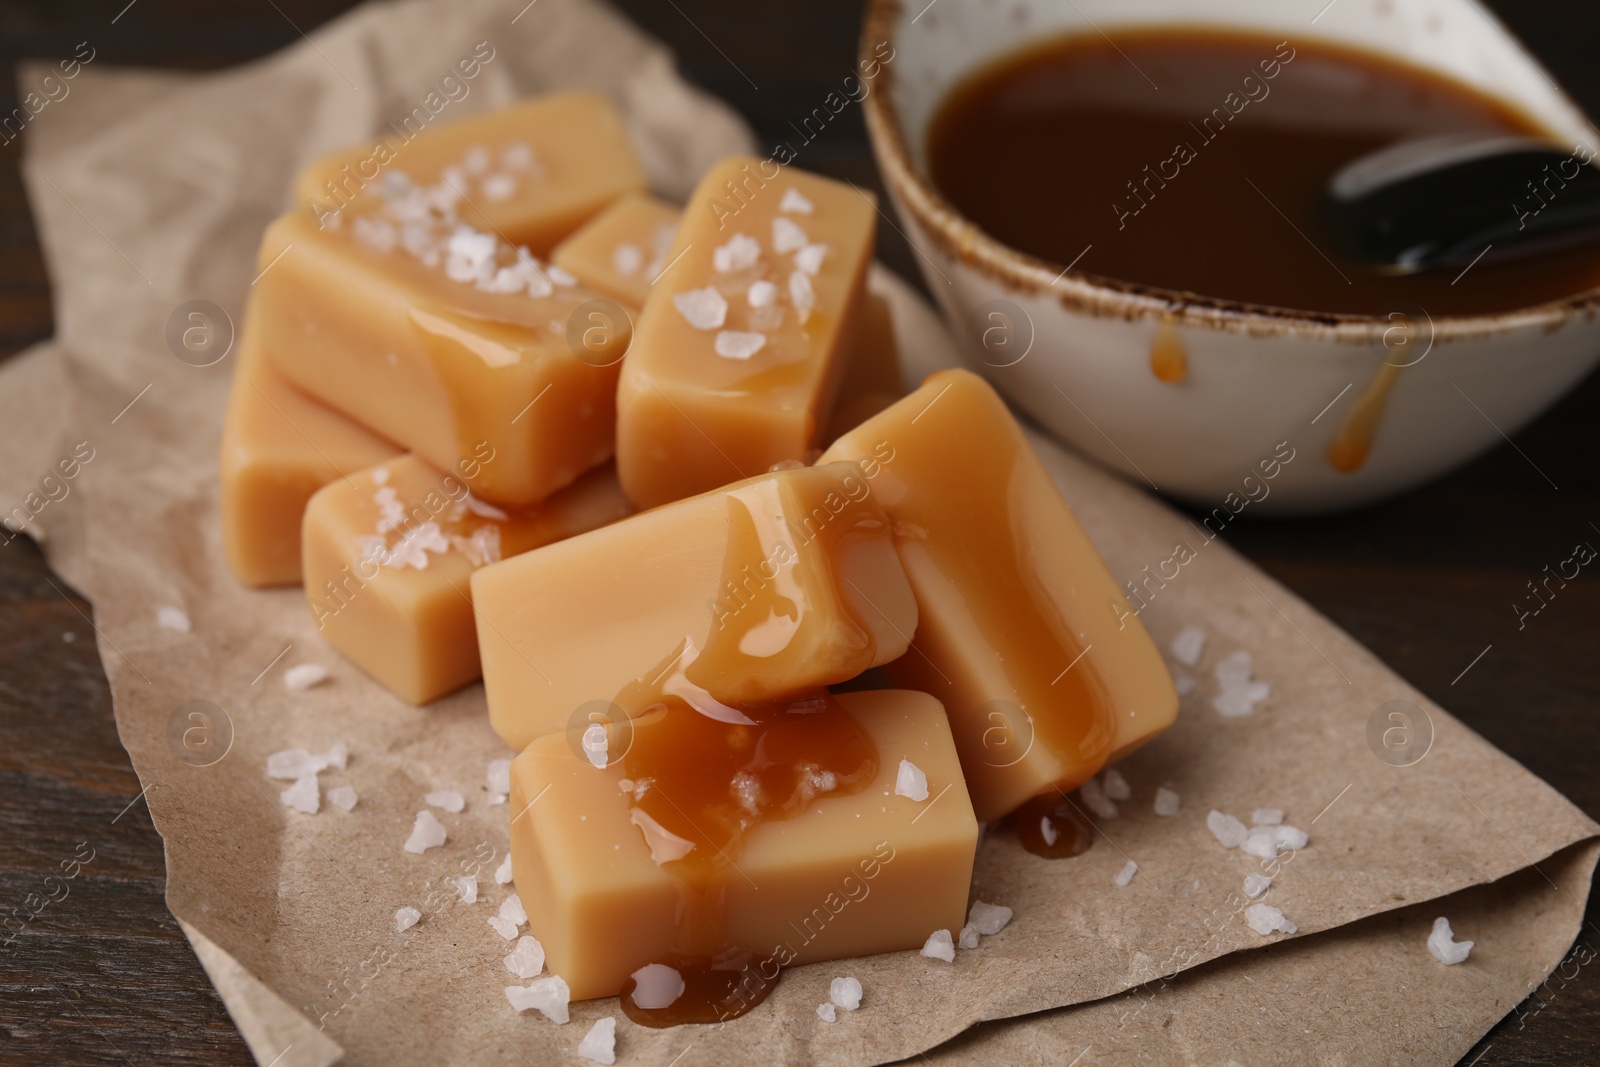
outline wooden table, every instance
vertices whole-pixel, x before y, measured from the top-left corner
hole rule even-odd
[[[1520,633],[1511,606],[1544,566],[1565,559],[1575,541],[1600,539],[1600,379],[1592,378],[1552,411],[1487,457],[1408,497],[1354,515],[1304,522],[1238,522],[1228,529],[1229,542],[1364,642],[1406,678],[1589,812],[1600,817],[1600,671],[1600,585],[1582,575]],[[0,957],[0,1063],[250,1063],[249,1055],[163,901],[163,851],[117,736],[84,602],[51,573],[37,549],[21,539],[0,551],[0,915],[43,890],[43,879],[86,841],[94,853],[64,900],[48,905]],[[785,137],[791,116],[808,113],[852,67],[860,0],[762,0],[758,19],[747,2],[728,0],[621,0],[620,7],[677,51],[684,74],[742,111],[766,140]],[[141,0],[111,25],[125,1],[10,3],[0,9],[0,100],[5,114],[14,106],[14,64],[20,57],[64,57],[90,36],[103,63],[210,69],[250,59],[281,47],[351,5],[343,0]],[[1551,983],[1500,1024],[1463,1062],[1487,1066],[1596,1061],[1600,1042],[1600,980],[1588,969],[1562,989]],[[0,147],[0,355],[8,355],[52,333],[50,294],[18,173],[19,145]],[[1600,114],[1600,21],[1590,0],[1497,0],[1492,5],[1592,114]],[[858,109],[850,108],[807,150],[806,167],[879,188]],[[883,228],[880,256],[906,277],[916,277],[912,255],[893,229]],[[1591,901],[1584,939],[1600,946],[1600,909]]]

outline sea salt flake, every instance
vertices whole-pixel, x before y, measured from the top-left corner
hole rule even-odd
[[[794,271],[790,275],[788,282],[789,297],[802,324],[806,322],[814,309],[816,301],[815,290],[808,275],[800,271]]]
[[[397,932],[403,932],[420,922],[421,914],[415,907],[406,906],[398,909],[395,913],[395,924]]]
[[[509,853],[496,870],[494,877],[497,884],[508,884],[512,882],[513,878],[512,861]]]
[[[320,793],[317,779],[314,773],[305,775],[296,780],[294,784],[280,793],[280,800],[289,807],[307,814],[314,814],[318,811],[320,803]]]
[[[510,791],[510,770],[511,760],[507,758],[491,760],[487,766],[486,779],[489,791],[508,795]]]
[[[765,346],[767,339],[765,335],[757,332],[723,330],[717,334],[714,344],[715,353],[724,358],[743,361],[751,358]]]
[[[1008,907],[976,901],[970,909],[968,918],[969,924],[978,933],[988,937],[996,934],[1008,924],[1013,915],[1013,910]]]
[[[860,1006],[863,990],[860,982],[855,977],[839,977],[833,979],[830,984],[830,999],[835,1006],[853,1011]]]
[[[286,687],[294,691],[304,691],[320,684],[329,678],[329,671],[321,665],[308,663],[294,666],[285,671],[283,680]]]
[[[760,280],[751,284],[747,292],[747,300],[752,308],[767,308],[774,305],[777,297],[777,287],[771,281]]]
[[[511,169],[529,169],[537,166],[535,155],[531,147],[524,142],[515,142],[503,148],[501,157],[502,165]]]
[[[978,947],[980,942],[980,935],[975,925],[969,922],[960,931],[957,942],[960,949],[974,949]]]
[[[1213,810],[1208,813],[1206,821],[1207,828],[1225,848],[1236,848],[1243,844],[1250,832],[1243,823],[1233,816]]]
[[[816,1012],[820,1020],[830,1023],[836,1022],[837,1012],[835,1006],[831,1002],[828,1002],[817,1005]]]
[[[1040,817],[1040,832],[1047,846],[1053,846],[1058,839],[1059,834],[1055,827],[1054,819],[1048,814]]]
[[[685,320],[695,329],[708,331],[721,329],[727,318],[728,304],[721,292],[714,288],[703,288],[679,293],[672,297],[673,303]]]
[[[518,935],[518,928],[517,924],[497,916],[488,917],[487,922],[501,938],[507,941],[515,940]]]
[[[636,807],[631,809],[629,815],[630,821],[640,829],[650,850],[652,860],[658,865],[681,859],[693,849],[694,843],[674,834],[641,809]]]
[[[926,775],[923,770],[907,759],[901,759],[897,773],[895,791],[896,795],[903,796],[918,802],[926,801],[929,794]]]
[[[430,811],[422,810],[417,813],[412,831],[404,846],[405,851],[415,854],[420,854],[431,848],[443,845],[447,839],[447,830]]]
[[[577,1050],[580,1057],[605,1065],[611,1065],[616,1062],[615,1047],[615,1018],[608,1016],[597,1019],[588,1032],[580,1042]]]
[[[466,904],[472,904],[477,902],[479,885],[476,875],[467,875],[453,878],[452,883],[457,890],[460,902]]]
[[[1245,853],[1269,860],[1277,855],[1277,836],[1274,827],[1256,827],[1249,830],[1240,847]]]
[[[342,770],[346,768],[348,760],[348,748],[344,742],[340,741],[334,743],[326,752],[313,757],[318,772],[332,767]]]
[[[599,723],[591,723],[585,730],[581,739],[581,746],[589,762],[597,769],[605,769],[608,765],[608,737],[604,726]]]
[[[1131,800],[1131,788],[1122,774],[1115,768],[1107,768],[1102,777],[1102,785],[1105,795],[1113,801],[1121,802]]]
[[[569,1018],[570,991],[564,980],[558,976],[550,976],[535,981],[527,987],[507,986],[505,992],[508,1001],[518,1013],[535,1008],[556,1024],[565,1024]]]
[[[1106,794],[1098,779],[1090,778],[1079,787],[1078,793],[1084,804],[1091,812],[1103,819],[1112,819],[1118,817],[1118,810],[1115,804]]]
[[[612,256],[612,266],[614,271],[621,275],[630,277],[639,273],[644,265],[644,254],[642,249],[636,244],[626,241],[615,249]]]
[[[795,254],[794,259],[795,266],[807,274],[814,276],[818,274],[829,250],[825,244],[816,243],[808,245]]]
[[[1257,827],[1268,826],[1274,826],[1282,824],[1284,820],[1284,812],[1280,809],[1271,809],[1263,808],[1254,810],[1252,817],[1252,824]]]
[[[1214,673],[1220,689],[1211,704],[1218,713],[1229,718],[1252,715],[1255,705],[1270,697],[1270,686],[1267,682],[1253,680],[1253,658],[1247,650],[1237,650],[1217,663]]]
[[[1273,878],[1259,873],[1253,872],[1246,876],[1243,887],[1244,894],[1251,899],[1255,899],[1264,893],[1270,887]]]
[[[319,769],[318,760],[303,749],[290,749],[270,754],[267,761],[267,773],[270,778],[284,780],[295,780],[310,774],[315,774]]]
[[[713,267],[719,273],[729,273],[753,267],[759,260],[761,255],[761,246],[757,240],[744,234],[735,234],[723,245],[713,249]]]
[[[1154,812],[1157,816],[1170,817],[1178,815],[1181,807],[1181,797],[1177,792],[1165,786],[1158,787],[1153,806]]]
[[[1198,682],[1190,675],[1181,671],[1174,671],[1172,675],[1176,692],[1180,698],[1190,696],[1198,687]]]
[[[780,212],[804,215],[809,215],[813,213],[814,207],[813,203],[796,189],[791,187],[786,190],[779,206]]]
[[[498,916],[519,925],[527,922],[527,916],[519,895],[513,891],[504,900],[499,909]]]
[[[497,173],[484,178],[482,184],[482,189],[485,196],[490,202],[499,202],[507,200],[515,195],[517,187],[517,180],[509,174]]]
[[[951,933],[948,929],[939,929],[930,934],[920,952],[922,956],[941,960],[952,964],[955,957],[955,946]]]
[[[189,617],[182,609],[172,606],[162,606],[157,609],[157,621],[161,627],[178,633],[187,634],[191,632],[192,626]]]
[[[1450,921],[1444,917],[1437,917],[1427,942],[1430,953],[1443,964],[1450,965],[1458,964],[1466,960],[1475,944],[1474,941],[1455,941]]]
[[[463,160],[463,164],[467,173],[476,175],[484,173],[490,166],[491,158],[487,148],[480,146],[472,146],[466,153]]]
[[[564,287],[574,287],[579,284],[578,279],[568,271],[554,264],[546,265],[545,273],[549,280],[556,285]]]
[[[686,983],[678,970],[666,964],[652,963],[638,969],[631,976],[636,986],[630,995],[636,1006],[646,1010],[659,1010],[669,1007],[681,997],[686,989]]]
[[[511,953],[504,957],[503,963],[508,971],[520,978],[530,979],[539,975],[545,965],[545,951],[537,938],[530,935],[522,935]]]
[[[329,802],[347,812],[353,810],[358,800],[358,795],[352,787],[345,785],[330,790],[328,796]]]
[[[808,246],[809,238],[801,227],[789,219],[778,217],[772,221],[772,245],[775,252],[785,254],[796,252]]]
[[[423,799],[429,805],[451,813],[460,813],[464,808],[465,804],[464,799],[460,793],[452,790],[442,790],[426,793]]]
[[[1130,884],[1138,870],[1137,864],[1134,861],[1128,860],[1116,876],[1114,880],[1114,884],[1119,887],[1124,887]]]
[[[1201,627],[1191,625],[1184,628],[1173,639],[1169,647],[1174,657],[1185,666],[1193,667],[1197,665],[1202,655],[1206,639],[1206,633]]]
[[[1285,918],[1280,910],[1269,905],[1258,903],[1247,908],[1244,913],[1246,921],[1252,930],[1261,935],[1265,936],[1275,932],[1290,934],[1297,932],[1297,927],[1295,923]]]

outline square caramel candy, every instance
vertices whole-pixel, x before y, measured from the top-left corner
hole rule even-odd
[[[546,95],[459,121],[436,122],[419,107],[372,141],[318,160],[304,169],[295,182],[295,200],[318,225],[337,225],[336,216],[357,201],[398,180],[421,188],[439,210],[541,256],[618,197],[646,189],[646,179],[620,115],[609,99],[600,93],[580,91]]]
[[[873,245],[876,211],[872,200],[843,183],[737,156],[713,166],[689,201],[666,269],[650,290],[618,388],[617,461],[622,486],[638,507],[651,507],[753,476],[784,462],[808,462],[827,424],[857,327]]]
[[[553,262],[591,288],[633,309],[642,308],[656,279],[668,263],[680,216],[679,208],[651,196],[636,193],[621,198],[558,246],[552,256]]]
[[[862,779],[817,779],[776,759],[742,772],[730,746],[756,747],[741,731],[762,731],[704,719],[689,726],[709,755],[701,761],[670,762],[685,743],[668,717],[602,725],[607,744],[584,746],[564,732],[539,738],[513,761],[511,775],[511,852],[515,884],[551,972],[562,975],[576,1000],[617,995],[644,967],[674,967],[685,946],[706,938],[711,949],[743,950],[747,961],[715,1018],[738,1014],[742,997],[761,996],[784,966],[920,948],[935,929],[959,930],[964,920],[978,831],[945,716],[936,699],[917,692],[882,690],[840,694],[832,699],[869,743]],[[675,827],[674,805],[703,830],[730,820],[756,823],[724,842],[698,841],[689,825]],[[779,745],[776,726],[759,737],[766,752],[826,761],[830,754],[805,752],[803,731]],[[773,816],[795,778],[807,792],[786,818]],[[921,776],[919,789],[901,789],[903,760]]]
[[[891,405],[904,395],[898,350],[890,307],[884,298],[874,293],[868,293],[859,328],[851,347],[850,354],[825,437],[831,442]]]
[[[298,584],[301,580],[301,523],[307,502],[318,489],[345,474],[356,472],[400,454],[399,449],[342,415],[290,386],[270,363],[260,345],[257,313],[247,313],[238,338],[235,369],[223,426],[220,463],[220,510],[225,557],[236,577],[246,586],[261,587]]]
[[[867,485],[848,465],[783,470],[643,513],[600,530],[482,569],[472,579],[491,724],[508,744],[519,749],[596,708],[621,716],[638,713],[655,699],[647,689],[666,677],[683,690],[704,691],[719,702],[756,701],[783,697],[805,688],[840,683],[903,654],[917,624],[916,607],[894,549],[890,525]]]
[[[438,212],[414,186],[389,196],[367,197],[344,212],[340,228],[319,229],[304,212],[279,217],[264,236],[254,303],[264,349],[289,382],[440,469],[450,470],[469,458],[483,465],[473,493],[495,503],[522,506],[544,499],[612,456],[616,381],[631,326],[614,305],[528,254]],[[590,310],[617,318],[616,332],[594,329]]]
[[[1163,660],[1122,592],[1003,402],[979,376],[952,369],[931,375],[921,388],[835,442],[818,462],[858,462],[895,524],[899,553],[919,606],[919,625],[910,652],[885,668],[895,684],[932,693],[946,707],[979,820],[995,820],[1037,795],[1073,789],[1173,723],[1178,698]]]
[[[503,509],[478,499],[470,490],[482,468],[468,461],[456,472],[442,472],[407,454],[329,483],[312,498],[304,513],[304,583],[309,605],[321,635],[335,648],[404,701],[422,705],[480,677],[470,577],[480,567],[601,526],[625,516],[630,511],[609,465],[598,468],[537,506]]]

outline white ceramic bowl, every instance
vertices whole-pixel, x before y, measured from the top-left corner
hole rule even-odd
[[[1600,134],[1493,17],[1471,0],[1204,0],[934,0],[871,0],[863,35],[863,57],[892,53],[866,102],[867,120],[882,172],[928,283],[973,364],[1024,411],[1063,440],[1131,478],[1206,507],[1280,514],[1327,512],[1365,504],[1419,484],[1502,442],[1571,387],[1600,357],[1600,291],[1516,312],[1475,317],[1386,319],[1254,309],[1135,285],[1095,281],[1011,249],[987,237],[948,204],[926,178],[924,150],[928,123],[949,89],[975,67],[1043,37],[1149,24],[1217,26],[1358,46],[1451,76],[1511,103],[1543,124],[1560,143],[1595,147]],[[1187,351],[1187,380],[1166,385],[1151,374],[1150,352],[1165,318]],[[1336,469],[1329,450],[1361,438],[1362,396],[1370,415],[1380,393],[1387,393],[1365,461],[1349,472]],[[1267,482],[1261,468],[1287,451],[1295,456]]]

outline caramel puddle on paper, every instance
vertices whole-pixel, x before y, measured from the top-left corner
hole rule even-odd
[[[1093,843],[1093,830],[1086,818],[1064,794],[1052,792],[1034,798],[1021,806],[1013,815],[1019,841],[1028,852],[1046,858],[1067,858],[1084,854]]]
[[[1172,316],[1163,317],[1150,351],[1150,367],[1155,379],[1167,384],[1176,384],[1187,380],[1187,356],[1186,349],[1173,324]]]
[[[1325,455],[1329,465],[1341,473],[1350,474],[1362,468],[1369,457],[1390,394],[1402,368],[1393,364],[1383,363],[1366,389],[1346,415]]]

